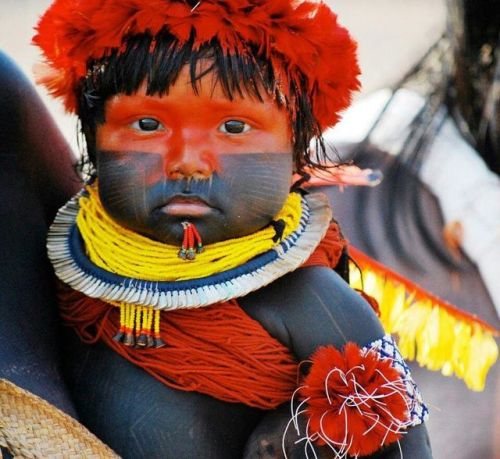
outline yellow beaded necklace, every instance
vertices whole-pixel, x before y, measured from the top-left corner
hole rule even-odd
[[[79,199],[80,210],[76,220],[79,231],[84,241],[88,257],[97,266],[107,271],[131,278],[152,281],[181,281],[207,277],[240,266],[256,256],[273,248],[277,243],[273,241],[275,230],[270,226],[250,235],[205,246],[204,252],[197,255],[195,260],[187,262],[178,257],[179,248],[152,240],[125,228],[114,222],[104,209],[98,195],[97,182],[86,187],[88,195],[84,195]],[[300,194],[291,192],[281,210],[276,216],[274,220],[283,220],[286,225],[282,237],[287,237],[298,228],[302,212]]]

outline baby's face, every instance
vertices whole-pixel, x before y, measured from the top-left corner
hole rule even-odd
[[[214,73],[202,77],[198,94],[193,91],[188,69],[184,68],[176,82],[165,96],[148,96],[143,88],[133,95],[118,94],[107,101],[105,109],[105,122],[97,129],[97,171],[100,197],[105,208],[112,217],[124,226],[158,241],[179,245],[183,234],[182,222],[189,221],[195,224],[205,244],[242,236],[252,233],[267,225],[282,207],[290,188],[292,175],[292,154],[291,129],[288,113],[282,109],[263,91],[263,103],[248,97],[237,97],[231,101],[226,98],[219,84],[214,84]]]

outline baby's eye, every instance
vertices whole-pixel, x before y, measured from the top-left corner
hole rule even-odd
[[[157,120],[153,118],[143,118],[136,121],[132,124],[133,128],[141,131],[152,132],[152,131],[163,130],[163,127],[161,123]]]
[[[251,129],[251,126],[244,122],[239,120],[229,120],[225,122],[219,127],[219,131],[230,134],[238,134],[246,132]]]

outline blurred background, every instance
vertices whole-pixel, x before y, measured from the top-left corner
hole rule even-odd
[[[358,41],[363,88],[356,98],[360,100],[377,90],[391,86],[412,68],[446,30],[446,0],[329,0],[328,4],[338,13],[341,23],[347,27]],[[500,459],[500,418],[498,414],[500,403],[499,370],[497,365],[490,374],[485,392],[475,393],[468,390],[462,382],[414,367],[414,373],[432,413],[428,425],[436,459]],[[34,23],[51,2],[47,0],[1,0],[0,13],[0,48],[13,58],[31,80],[33,65],[40,60],[37,50],[30,45]],[[77,151],[76,119],[65,114],[60,103],[49,98],[43,89],[37,89],[71,146]],[[473,305],[472,310],[498,327],[498,321],[494,312],[475,311]],[[347,129],[351,132],[357,132],[356,118],[350,117]],[[362,247],[364,242],[346,231],[348,236]],[[491,0],[492,10],[500,8],[497,1]],[[343,201],[344,196],[333,196],[333,200]],[[350,226],[347,216],[343,229]],[[424,277],[432,277],[432,272],[427,272]],[[342,201],[339,206],[342,217]]]

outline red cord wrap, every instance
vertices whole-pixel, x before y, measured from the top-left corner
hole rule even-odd
[[[188,242],[188,249],[193,249],[194,247],[194,242],[193,225],[189,223],[188,224],[187,228]]]
[[[184,231],[183,234],[183,240],[181,248],[185,250],[187,250],[189,241],[188,240],[188,234],[187,227],[185,226],[183,226]]]
[[[91,344],[101,340],[123,357],[140,367],[167,386],[184,391],[197,391],[228,402],[238,402],[262,409],[272,409],[289,400],[298,384],[298,369],[296,359],[285,346],[270,336],[260,323],[249,317],[239,306],[235,300],[215,305],[210,307],[162,312],[160,324],[162,338],[166,343],[166,347],[134,349],[112,340],[120,326],[119,309],[100,300],[88,297],[63,285],[60,292],[60,308],[62,317],[67,325],[74,327],[83,342]],[[332,224],[326,236],[304,266],[319,265],[334,267],[337,263],[345,243],[341,238],[337,225]]]
[[[290,399],[297,382],[297,363],[288,349],[269,335],[259,323],[245,314],[236,301],[232,301],[194,310],[179,310],[162,313],[160,328],[166,347],[134,349],[112,340],[119,323],[118,309],[100,300],[87,297],[78,292],[66,289],[60,293],[61,315],[67,324],[73,326],[84,343],[91,344],[101,340],[120,355],[141,368],[169,387],[185,391],[197,391],[228,402],[239,402],[262,409],[271,409]]]
[[[194,236],[196,240],[196,244],[200,245],[202,244],[202,240],[200,235],[196,228],[196,227],[193,223],[192,225],[192,229]]]

